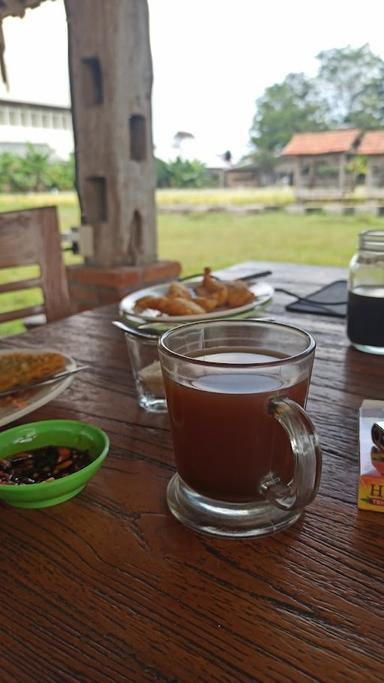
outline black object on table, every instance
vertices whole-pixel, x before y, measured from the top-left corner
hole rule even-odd
[[[293,302],[286,306],[286,310],[290,311],[332,316],[332,317],[345,318],[347,313],[347,280],[337,280],[327,285],[304,297],[299,297]],[[279,288],[276,290],[295,296],[292,292]]]

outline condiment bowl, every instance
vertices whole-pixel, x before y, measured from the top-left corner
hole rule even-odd
[[[0,485],[0,499],[13,506],[21,508],[42,508],[51,506],[64,502],[77,495],[100,468],[109,451],[109,440],[107,435],[101,430],[95,426],[77,421],[67,420],[50,420],[26,424],[12,428],[0,433],[0,459],[8,458],[22,452],[50,446],[60,446],[87,451],[92,459],[90,463],[81,469],[57,480],[37,483],[16,485],[8,484]]]

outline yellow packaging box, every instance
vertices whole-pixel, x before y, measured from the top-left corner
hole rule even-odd
[[[384,512],[384,451],[376,447],[373,442],[371,434],[373,423],[384,421],[384,401],[365,400],[361,405],[359,419],[360,473],[358,493],[358,509]]]

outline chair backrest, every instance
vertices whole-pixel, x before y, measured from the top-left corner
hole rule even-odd
[[[0,269],[36,264],[40,266],[40,276],[38,277],[0,284],[0,293],[11,292],[38,287],[42,289],[44,302],[42,305],[32,306],[17,310],[0,313],[0,323],[46,312],[45,313],[48,322],[65,317],[71,313],[70,299],[61,248],[58,220],[56,206],[0,213]]]

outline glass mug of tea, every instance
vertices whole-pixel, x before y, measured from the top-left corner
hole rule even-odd
[[[165,332],[159,340],[159,354],[165,386],[177,471],[168,484],[167,499],[170,510],[179,521],[198,531],[226,537],[250,537],[267,535],[285,529],[296,521],[315,496],[319,485],[321,469],[321,452],[314,427],[305,409],[316,343],[309,333],[294,327],[268,321],[232,320],[216,320],[181,325]]]

